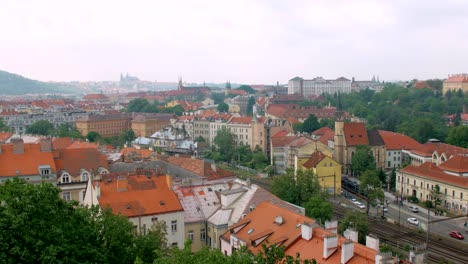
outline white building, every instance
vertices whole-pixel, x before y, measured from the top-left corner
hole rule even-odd
[[[299,77],[296,77],[288,81],[288,94],[299,94],[305,97],[317,96],[325,93],[329,94],[340,93],[351,93],[351,80],[341,77],[335,80],[327,80],[321,77],[315,77],[317,78],[307,80]]]

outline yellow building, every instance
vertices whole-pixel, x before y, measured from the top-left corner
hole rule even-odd
[[[133,118],[131,122],[131,127],[134,132],[136,137],[149,137],[158,131],[162,130],[166,126],[170,125],[170,120],[175,117],[173,114],[151,113],[137,113]]]
[[[468,74],[456,74],[454,75],[450,75],[448,79],[446,79],[443,83],[443,94],[445,95],[449,90],[453,92],[458,92],[456,91],[461,90],[465,93],[468,93]]]
[[[126,114],[118,113],[120,114],[111,114],[107,115],[103,114],[93,114],[76,120],[75,123],[77,130],[82,134],[80,135],[86,136],[90,132],[98,132],[101,136],[106,137],[118,136],[124,131],[130,129],[130,125],[131,117]]]
[[[318,181],[324,190],[328,190],[332,194],[334,190],[336,195],[341,193],[341,166],[338,162],[318,151],[312,154],[309,159],[302,158],[298,158],[297,161],[298,167],[302,170],[312,170],[314,174],[318,177]]]

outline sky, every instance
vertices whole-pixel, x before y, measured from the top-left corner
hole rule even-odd
[[[359,80],[369,80],[374,75],[388,81],[413,79],[446,78],[448,74],[468,72],[468,1],[410,0],[383,0],[379,1],[337,0],[284,0],[230,0],[147,1],[91,0],[70,1],[64,0],[0,0],[0,69],[43,81],[91,81],[118,80],[121,73],[129,73],[144,80],[174,83],[181,76],[185,82],[225,82],[255,84],[285,83],[296,75],[308,79],[321,76],[330,80],[342,76]]]

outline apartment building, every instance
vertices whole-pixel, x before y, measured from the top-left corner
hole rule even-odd
[[[351,93],[351,80],[347,79],[343,77],[333,80],[328,80],[321,77],[317,77],[313,79],[304,79],[300,77],[296,77],[288,81],[288,94],[297,94],[301,95],[305,97],[318,96],[324,93],[330,94],[341,93]]]
[[[81,111],[72,111],[50,112],[46,112],[38,113],[29,113],[3,112],[0,115],[0,117],[6,125],[13,129],[18,134],[24,134],[29,126],[33,124],[38,121],[45,120],[51,123],[56,127],[58,127],[63,124],[70,124],[74,125],[75,121],[78,119],[86,117],[88,113]]]
[[[91,114],[82,118],[76,120],[75,122],[77,130],[85,137],[89,132],[98,132],[101,136],[106,137],[119,136],[122,132],[131,128],[131,119],[130,115],[123,113],[116,114]]]

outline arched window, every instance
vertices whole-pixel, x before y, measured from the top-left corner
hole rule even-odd
[[[81,181],[88,181],[89,176],[88,172],[83,172],[81,175]]]
[[[63,173],[62,176],[62,183],[69,183],[70,181],[70,175],[67,173]]]

